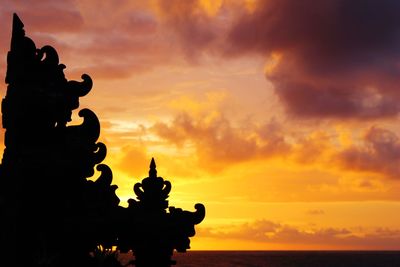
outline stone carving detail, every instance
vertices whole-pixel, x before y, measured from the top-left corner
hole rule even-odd
[[[131,250],[135,252],[136,258],[136,266],[169,266],[175,262],[170,260],[174,250],[180,252],[184,252],[191,247],[189,237],[195,236],[195,231],[194,226],[202,221],[205,216],[205,207],[201,204],[195,204],[196,212],[191,212],[169,206],[169,212],[165,211],[168,207],[168,203],[167,199],[171,190],[171,183],[165,180],[161,177],[157,177],[156,165],[153,158],[150,164],[149,177],[143,179],[141,183],[134,184],[134,191],[137,196],[138,201],[129,198],[128,216],[126,218],[130,223],[128,228],[123,228],[120,235],[120,249],[125,252]]]
[[[115,192],[118,187],[112,184],[112,170],[106,165],[100,163],[105,159],[107,152],[105,144],[97,141],[100,134],[100,123],[95,113],[88,109],[81,109],[78,114],[84,121],[79,125],[68,125],[73,111],[79,108],[79,98],[89,93],[93,85],[92,79],[86,74],[81,75],[82,81],[66,80],[64,73],[65,65],[61,64],[56,49],[47,45],[39,49],[30,38],[26,37],[22,21],[14,13],[11,46],[6,59],[8,66],[6,76],[7,92],[1,104],[3,127],[5,131],[5,148],[0,169],[0,215],[0,254],[3,266],[52,266],[56,267],[83,266],[96,266],[94,259],[88,255],[100,245],[106,248],[117,247],[122,253],[132,249],[136,257],[135,266],[169,266],[174,263],[171,259],[174,250],[185,252],[189,247],[190,239],[195,233],[194,226],[204,219],[205,209],[202,204],[195,204],[195,212],[184,211],[178,208],[168,207],[167,199],[171,190],[171,183],[157,176],[155,161],[151,160],[149,176],[140,183],[135,184],[134,191],[138,200],[131,199],[127,208],[119,206],[120,201]],[[102,174],[94,181],[88,180],[94,173],[94,167]]]

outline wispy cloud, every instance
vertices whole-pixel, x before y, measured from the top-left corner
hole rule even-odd
[[[328,244],[333,247],[335,246],[344,248],[349,247],[367,249],[399,249],[400,235],[400,229],[377,228],[371,229],[356,228],[352,229],[348,228],[318,227],[310,227],[306,228],[265,220],[257,220],[251,222],[233,225],[226,225],[219,227],[203,228],[199,227],[198,235],[204,237],[239,240],[246,240],[267,243],[282,243],[303,245],[324,245]]]

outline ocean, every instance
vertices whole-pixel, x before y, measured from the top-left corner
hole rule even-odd
[[[177,267],[400,267],[400,251],[190,251],[186,253],[175,253],[173,259],[177,261]]]

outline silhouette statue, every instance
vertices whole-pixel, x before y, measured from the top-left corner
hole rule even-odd
[[[100,123],[94,112],[88,109],[81,109],[78,114],[83,118],[82,125],[67,126],[71,119],[72,111],[79,107],[79,98],[89,93],[93,84],[89,75],[83,73],[81,81],[68,81],[64,74],[65,65],[60,64],[58,54],[54,48],[47,45],[38,49],[32,40],[25,36],[24,25],[18,16],[14,13],[10,52],[7,56],[7,71],[6,75],[7,93],[2,102],[2,122],[5,129],[5,148],[0,169],[0,246],[1,266],[18,266],[85,267],[96,266],[96,262],[90,254],[99,246],[106,248],[116,247],[122,252],[133,251],[136,266],[162,267],[176,264],[171,259],[174,250],[184,253],[189,247],[190,239],[195,233],[194,226],[205,218],[205,207],[201,204],[195,204],[196,212],[191,212],[168,206],[167,198],[171,190],[171,183],[157,176],[156,165],[153,158],[150,165],[149,177],[134,185],[134,191],[137,196],[137,200],[130,199],[128,208],[119,207],[120,200],[115,193],[117,186],[112,184],[112,170],[106,165],[101,163],[106,156],[107,149],[103,143],[97,142],[100,132]],[[94,167],[102,174],[94,181],[88,180],[94,173]]]

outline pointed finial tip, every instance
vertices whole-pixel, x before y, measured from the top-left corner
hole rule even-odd
[[[14,27],[16,27],[23,28],[24,26],[23,22],[21,20],[17,14],[15,13],[13,13],[13,21]]]
[[[149,178],[150,177],[156,178],[157,177],[157,173],[156,166],[154,158],[151,159],[149,174]]]
[[[150,168],[153,168],[151,169],[156,168],[156,166],[154,158],[152,157],[150,165]]]

